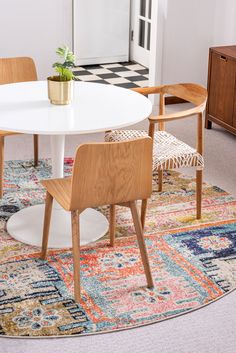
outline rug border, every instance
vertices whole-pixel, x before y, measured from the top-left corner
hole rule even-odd
[[[112,330],[97,332],[89,333],[85,333],[69,335],[63,335],[41,336],[18,336],[0,335],[0,338],[7,339],[34,339],[32,340],[39,339],[60,339],[84,337],[86,336],[99,335],[113,333],[121,331],[130,330],[146,326],[157,324],[164,321],[173,319],[180,316],[186,315],[193,312],[201,309],[221,299],[230,294],[236,290],[235,286],[233,289],[209,302],[209,303],[204,304],[196,308],[188,310],[185,312],[170,316],[157,321],[152,321],[148,322],[148,323],[135,325],[131,327],[127,328],[120,328]]]

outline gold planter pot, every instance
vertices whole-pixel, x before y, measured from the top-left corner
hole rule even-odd
[[[48,77],[47,81],[48,83],[48,97],[51,103],[57,105],[65,105],[70,104],[72,100],[73,88],[73,81],[59,81],[55,79],[52,77]]]

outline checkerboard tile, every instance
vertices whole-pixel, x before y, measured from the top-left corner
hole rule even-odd
[[[148,69],[139,64],[136,64],[132,62],[127,62],[123,63],[106,64],[98,65],[90,65],[78,67],[74,68],[74,75],[76,76],[76,80],[81,81],[86,81],[99,83],[104,84],[112,84],[121,87],[128,88],[143,87],[148,86],[148,77],[149,72]]]

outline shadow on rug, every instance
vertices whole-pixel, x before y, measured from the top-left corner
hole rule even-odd
[[[29,162],[17,161],[6,163],[5,176],[5,194],[0,206],[1,227],[0,232],[0,334],[7,336],[19,336],[42,337],[99,333],[131,328],[156,322],[186,313],[210,303],[235,288],[236,280],[236,201],[232,196],[217,187],[205,183],[203,190],[203,216],[201,221],[195,220],[195,184],[194,179],[172,172],[165,175],[164,191],[159,194],[154,181],[154,191],[148,207],[145,236],[155,287],[147,290],[144,273],[140,259],[130,213],[126,208],[119,207],[117,214],[117,237],[115,249],[109,248],[107,238],[84,247],[81,253],[81,275],[82,295],[81,306],[73,301],[72,255],[70,249],[49,251],[48,261],[39,260],[39,248],[23,244],[11,238],[4,229],[8,217],[21,208],[43,202],[44,192],[37,180],[50,177],[51,170],[49,160],[42,160],[36,171]],[[65,173],[70,174],[72,159],[65,159]],[[106,216],[108,210],[105,206],[101,210]]]

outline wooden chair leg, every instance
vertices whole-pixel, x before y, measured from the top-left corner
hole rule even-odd
[[[147,205],[147,199],[143,199],[145,200],[142,200],[141,209],[141,220],[142,230],[144,230],[145,224],[146,215]]]
[[[74,282],[74,297],[76,302],[79,302],[81,298],[80,283],[80,243],[79,214],[77,210],[71,212],[72,235],[72,242],[73,258],[73,262]]]
[[[163,182],[163,170],[158,170],[158,192],[162,192]]]
[[[130,206],[135,229],[138,243],[140,250],[142,260],[146,277],[147,281],[147,284],[148,288],[152,288],[154,286],[153,283],[152,276],[149,263],[146,247],[141,224],[140,218],[139,216],[137,207],[135,202],[130,202]]]
[[[114,247],[115,243],[115,235],[116,219],[116,212],[115,205],[110,205],[110,217],[109,230],[110,242],[110,246],[113,247]]]
[[[34,145],[34,166],[37,167],[38,165],[38,135],[33,135]]]
[[[4,197],[3,196],[3,189],[4,173],[4,136],[0,136],[0,198]]]
[[[196,173],[196,206],[197,208],[196,213],[196,217],[197,219],[201,219],[201,215],[202,197],[202,179],[203,171],[201,170],[197,170]]]
[[[41,259],[45,260],[47,256],[47,251],[49,235],[50,224],[51,218],[52,208],[53,198],[49,192],[48,191],[46,195],[45,206],[44,220],[43,233],[42,244]]]

